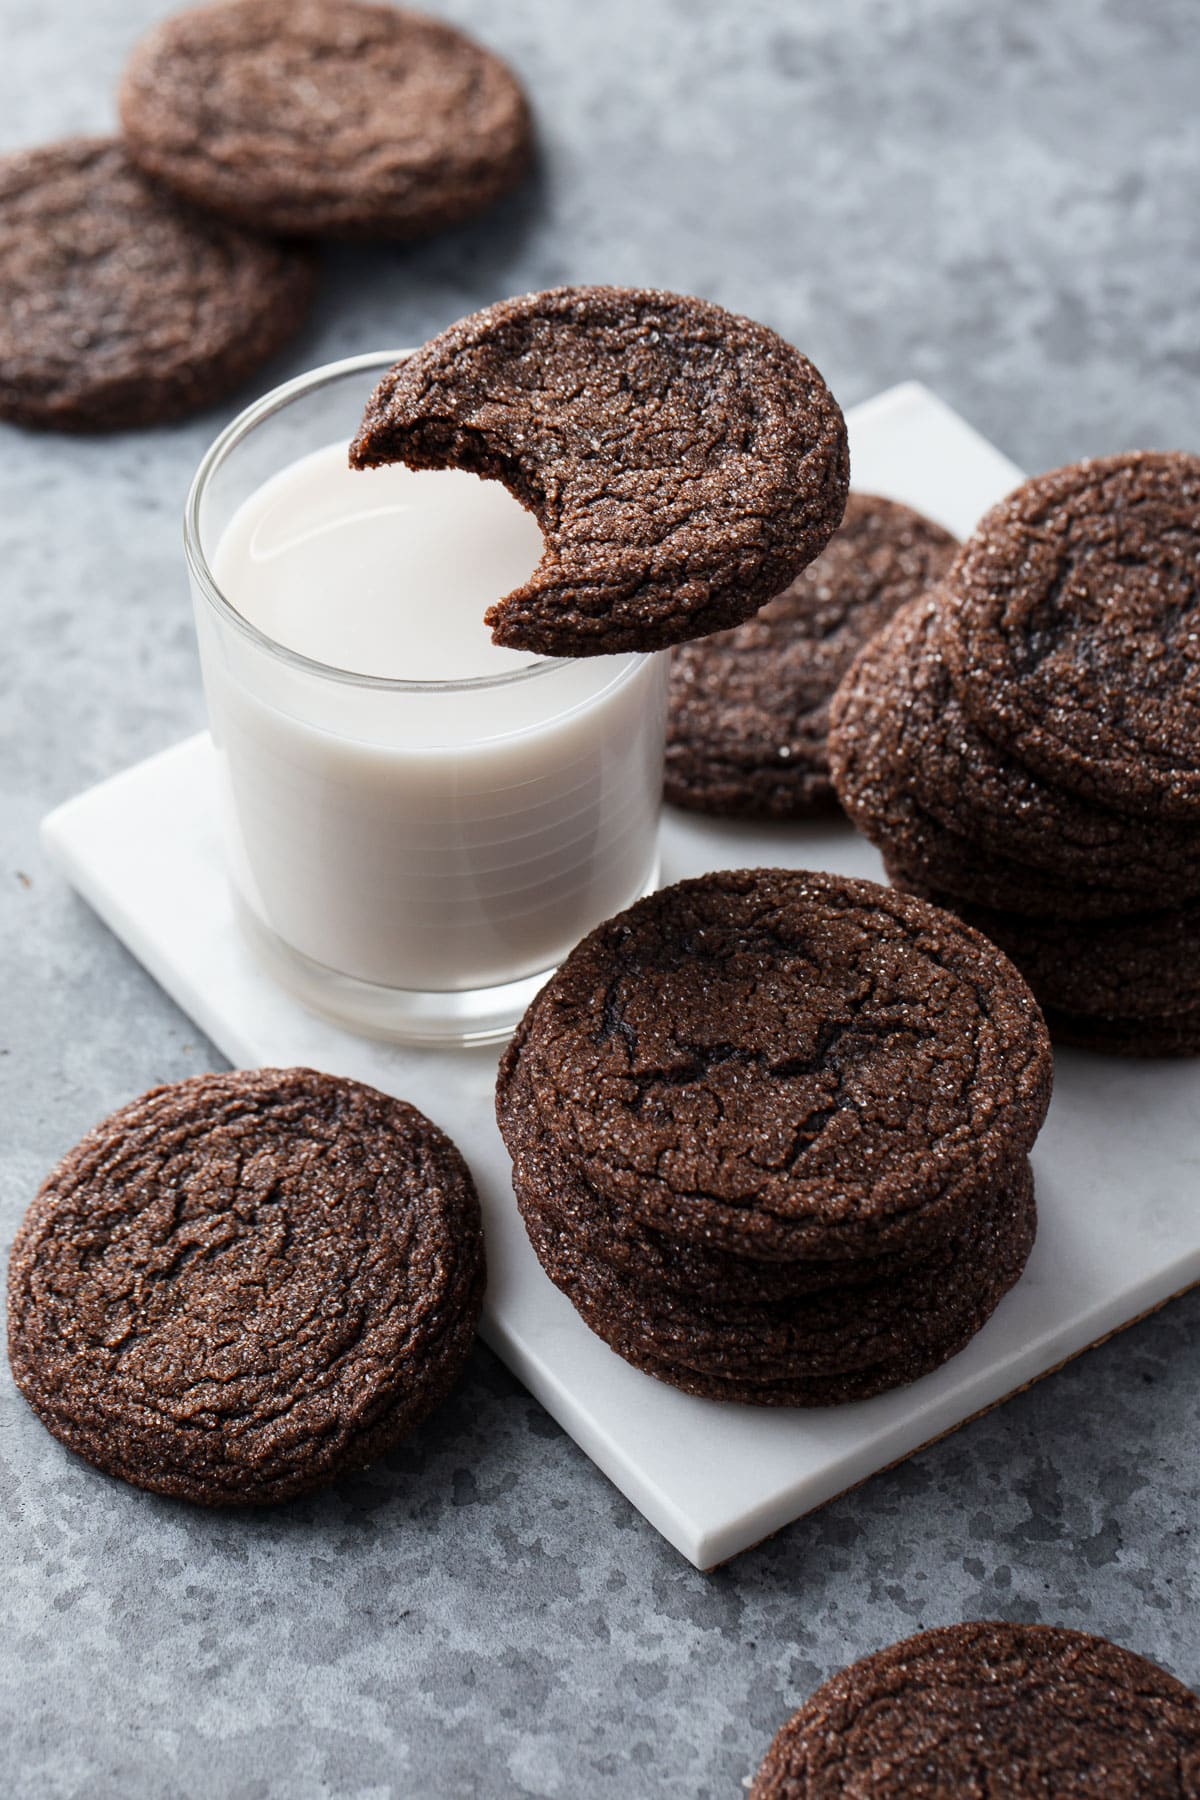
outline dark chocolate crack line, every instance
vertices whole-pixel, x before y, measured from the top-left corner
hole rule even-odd
[[[947,578],[942,642],[962,704],[984,731],[1061,786],[1137,816],[1148,806],[1164,817],[1200,822],[1200,457],[1179,452],[1141,452],[1084,462],[1028,481],[980,523]]]
[[[898,615],[860,658],[838,703],[841,729],[868,730],[885,751],[895,745],[916,802],[945,828],[966,836],[988,855],[1027,862],[1034,869],[1072,883],[1155,897],[1163,905],[1200,896],[1200,825],[1160,818],[1147,808],[1136,816],[1097,804],[1046,779],[988,738],[959,701],[941,647],[940,623],[946,603],[942,590],[937,589]]]
[[[651,1228],[715,1250],[781,1260],[886,1254],[944,1238],[985,1185],[1030,1148],[1049,1105],[1051,1058],[1043,1022],[1027,986],[1006,958],[975,931],[925,903],[866,882],[796,871],[754,870],[711,875],[661,891],[600,927],[578,946],[532,1006],[520,1051],[536,1106],[571,1165],[588,1183]],[[501,1124],[506,1125],[511,1064],[498,1089]]]
[[[889,875],[903,885],[1013,912],[1062,920],[1111,917],[1146,911],[1148,877],[1157,855],[1160,873],[1153,890],[1165,902],[1195,894],[1197,880],[1192,827],[1124,818],[1054,788],[1007,754],[991,749],[958,710],[940,659],[927,634],[936,608],[933,598],[903,612],[861,651],[833,699],[829,745],[831,772],[842,806],[858,829],[881,848]],[[942,702],[946,737],[931,721],[931,698]],[[1012,851],[1005,849],[1008,804],[1019,818],[1012,828]]]
[[[552,1207],[556,1219],[588,1258],[603,1263],[631,1287],[645,1292],[650,1306],[664,1292],[676,1302],[690,1295],[728,1311],[838,1289],[844,1306],[854,1305],[850,1289],[906,1280],[914,1267],[942,1254],[981,1209],[994,1208],[996,1188],[1014,1186],[1014,1169],[1005,1163],[998,1178],[970,1168],[938,1204],[946,1222],[945,1240],[921,1241],[869,1256],[816,1256],[790,1260],[756,1255],[753,1236],[717,1248],[703,1237],[680,1237],[646,1223],[613,1196],[587,1183],[564,1154],[555,1135],[556,1113],[553,1104],[539,1105],[523,1048],[528,1019],[502,1060],[497,1092],[498,1117],[513,1164],[513,1179],[519,1203]]]

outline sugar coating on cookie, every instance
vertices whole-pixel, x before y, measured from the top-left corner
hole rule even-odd
[[[733,1299],[719,1276],[706,1296],[649,1286],[615,1267],[585,1229],[599,1198],[577,1178],[545,1180],[546,1165],[517,1155],[513,1179],[523,1219],[542,1266],[592,1330],[635,1367],[694,1395],[761,1406],[828,1406],[864,1399],[916,1380],[964,1348],[1023,1272],[1037,1229],[1032,1174],[1027,1160],[1020,1159],[973,1208],[960,1230],[906,1268],[871,1274],[867,1260],[846,1286],[827,1286],[770,1301]]]
[[[400,460],[416,468],[459,467],[502,482],[538,519],[546,549],[529,582],[496,602],[485,615],[497,643],[554,657],[652,650],[736,624],[776,595],[821,551],[842,518],[848,480],[848,450],[841,411],[813,365],[775,332],[707,301],[649,290],[587,287],[559,289],[502,302],[461,321],[393,368],[370,399],[350,457],[359,468]]]
[[[1028,1150],[1044,1117],[1050,1090],[1049,1042],[1039,1013],[1017,971],[984,939],[934,908],[866,882],[780,869],[719,873],[668,888],[619,915],[584,941],[534,1000],[499,1067],[496,1110],[525,1227],[543,1268],[597,1335],[634,1367],[691,1394],[758,1406],[827,1406],[865,1398],[918,1379],[964,1348],[1023,1272],[1037,1225]]]
[[[1188,803],[1200,712],[1200,663],[1195,595],[1200,459],[1146,453],[1077,465],[1027,483],[985,518],[947,574],[863,647],[830,706],[829,766],[849,818],[880,848],[889,877],[899,886],[957,912],[1005,950],[1029,981],[1058,1041],[1118,1055],[1194,1055],[1200,1026],[1200,813]]]
[[[714,1241],[709,1233],[689,1231],[686,1216],[649,1223],[613,1194],[587,1181],[571,1161],[568,1144],[561,1143],[554,1099],[541,1106],[531,1074],[534,1057],[524,1052],[537,1010],[530,1009],[502,1058],[497,1085],[497,1115],[513,1164],[513,1179],[519,1207],[551,1208],[556,1222],[569,1230],[575,1252],[606,1266],[630,1288],[646,1294],[651,1309],[663,1293],[675,1300],[690,1298],[728,1310],[838,1291],[843,1307],[853,1306],[852,1289],[888,1282],[901,1285],[916,1266],[944,1253],[964,1226],[971,1228],[979,1210],[993,1207],[1000,1189],[1016,1186],[1018,1158],[1002,1162],[999,1176],[968,1167],[938,1203],[945,1227],[941,1235],[915,1232],[910,1243],[902,1235],[885,1250],[787,1257],[748,1230]]]
[[[1033,918],[965,902],[951,896],[927,893],[924,897],[953,910],[1000,947],[1021,970],[1042,1002],[1063,1011],[1114,1018],[1173,1019],[1182,1024],[1184,1014],[1193,1013],[1200,1021],[1200,905],[1091,920]]]
[[[209,1074],[152,1091],[98,1125],[52,1172],[25,1215],[12,1252],[8,1283],[9,1356],[17,1386],[50,1431],[99,1468],[153,1491],[211,1506],[274,1502],[308,1491],[369,1462],[403,1438],[451,1389],[471,1348],[482,1299],[484,1264],[478,1200],[467,1168],[451,1142],[414,1108],[357,1083],[301,1069]]]
[[[944,621],[954,605],[943,584],[898,615],[860,660],[848,683],[843,714],[854,704],[886,708],[902,722],[905,764],[915,797],[947,828],[967,833],[982,848],[1071,880],[1125,892],[1154,894],[1163,903],[1200,896],[1200,824],[1161,817],[1149,806],[1132,813],[1097,803],[1042,775],[989,736],[961,702],[943,650]],[[879,719],[876,735],[886,735]]]
[[[1187,1688],[1152,1662],[1103,1638],[1059,1627],[974,1621],[926,1631],[865,1657],[827,1680],[778,1732],[751,1787],[751,1800],[875,1800],[882,1795],[904,1796],[906,1800],[945,1800],[952,1795],[1003,1795],[1008,1800],[1193,1800],[1200,1788],[1200,1700]]]
[[[1050,1102],[1051,1062],[1044,1026],[1028,988],[1008,960],[975,931],[925,903],[866,881],[800,871],[760,869],[715,873],[662,890],[597,929],[576,948],[531,1006],[519,1052],[538,1109],[579,1174],[647,1223],[684,1240],[780,1260],[878,1254],[943,1237],[964,1175],[978,1185],[1029,1151]],[[504,1126],[513,1064],[501,1070],[499,1105]]]
[[[299,236],[413,237],[455,224],[498,200],[522,179],[532,159],[532,128],[526,96],[501,59],[446,23],[405,9],[353,0],[226,0],[177,14],[156,27],[134,50],[120,89],[121,120],[131,153],[146,171],[204,206],[260,229]]]
[[[1051,784],[987,738],[962,710],[946,669],[936,628],[945,588],[938,588],[897,615],[859,654],[832,700],[829,748],[831,772],[842,807],[861,832],[881,848],[889,874],[904,885],[995,908],[1060,919],[1113,917],[1147,910],[1146,882],[1164,902],[1184,900],[1198,893],[1200,837],[1184,823],[1121,815]]]
[[[965,545],[946,583],[943,643],[963,704],[983,729],[1053,781],[1118,809],[1154,808],[1164,817],[1200,821],[1200,456],[1179,452],[1139,452],[1086,461],[1031,479],[984,518]]]

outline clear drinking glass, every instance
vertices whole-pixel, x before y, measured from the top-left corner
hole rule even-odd
[[[432,1044],[484,1042],[505,1037],[545,978],[582,934],[656,885],[667,658],[639,655],[539,661],[495,676],[429,682],[377,677],[330,667],[283,646],[239,614],[213,577],[216,546],[235,512],[265,481],[312,451],[352,437],[376,381],[401,352],[349,358],[288,382],[247,409],[216,440],[199,466],[186,506],[185,540],[208,709],[217,753],[229,871],[240,923],[270,971],[312,1009],[352,1029],[402,1041]]]

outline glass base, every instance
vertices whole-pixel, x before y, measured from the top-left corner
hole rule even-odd
[[[240,928],[268,974],[312,1012],[338,1026],[374,1039],[423,1047],[460,1047],[505,1042],[535,995],[553,972],[553,968],[495,987],[464,992],[420,991],[385,987],[339,973],[298,953],[268,929],[236,895],[235,908]]]
[[[506,1042],[533,998],[554,972],[554,966],[505,984],[466,992],[409,990],[382,986],[343,974],[297,952],[266,926],[233,890],[234,909],[240,929],[267,973],[312,1012],[340,1027],[377,1040],[430,1048],[464,1047]],[[659,868],[657,863],[639,898],[656,890]]]

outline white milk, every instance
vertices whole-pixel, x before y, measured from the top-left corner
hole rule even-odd
[[[235,884],[245,907],[292,952],[338,974],[386,988],[460,993],[510,983],[550,969],[588,929],[654,884],[665,698],[665,657],[622,656],[549,663],[494,647],[481,617],[487,605],[528,577],[543,547],[535,522],[501,486],[459,472],[350,471],[341,441],[302,458],[259,486],[233,513],[210,558],[217,587],[238,614],[275,642],[267,646],[198,592],[198,625],[210,715],[222,765]],[[278,645],[331,667],[316,670],[279,651]],[[426,684],[398,689],[362,677]]]

